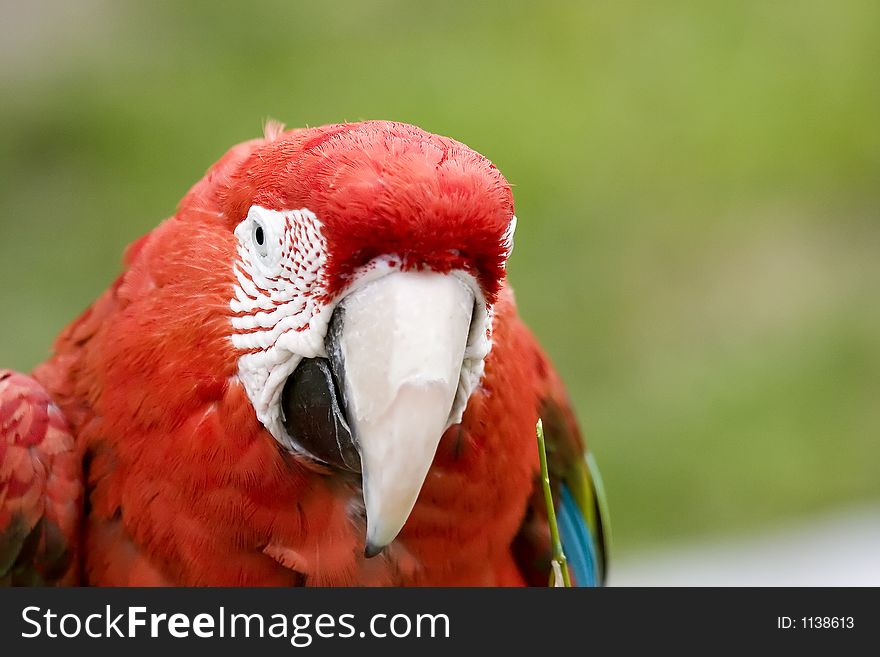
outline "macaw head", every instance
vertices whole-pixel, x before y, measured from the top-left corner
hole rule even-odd
[[[373,121],[283,132],[280,126],[269,125],[266,138],[240,145],[228,153],[182,201],[177,217],[207,218],[228,230],[233,254],[228,293],[229,340],[236,358],[237,374],[258,419],[278,444],[297,458],[330,469],[360,473],[367,520],[366,554],[375,554],[395,538],[411,512],[445,429],[460,422],[469,398],[479,384],[491,342],[492,308],[504,278],[515,225],[511,188],[491,162],[462,144],[404,124]]]

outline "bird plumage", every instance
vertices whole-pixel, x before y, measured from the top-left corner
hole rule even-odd
[[[176,214],[126,250],[124,271],[108,290],[57,338],[52,357],[33,371],[33,379],[10,373],[0,375],[0,487],[0,558],[37,529],[45,535],[64,536],[68,567],[51,569],[36,555],[28,562],[20,548],[0,576],[18,584],[16,572],[33,572],[49,582],[121,585],[544,585],[549,571],[549,540],[539,495],[535,421],[544,417],[552,470],[580,504],[594,489],[583,459],[584,447],[560,379],[518,313],[503,271],[513,205],[508,185],[490,162],[459,143],[401,124],[369,122],[269,134],[231,149],[184,198]],[[240,248],[233,231],[254,205],[273,210],[307,208],[320,219],[327,251],[315,304],[332,304],[362,267],[390,253],[398,270],[467,271],[477,282],[491,314],[491,351],[461,419],[444,432],[416,503],[397,538],[375,559],[364,556],[365,521],[360,477],[282,447],[261,422],[239,376],[241,352],[231,341],[231,300]],[[580,507],[593,540],[596,582],[605,574],[600,517]],[[12,426],[15,402],[48,426],[41,439]],[[22,481],[31,496],[23,503]]]
[[[62,413],[42,387],[32,378],[6,370],[0,370],[0,585],[41,585],[55,583],[76,583],[79,577],[79,528],[82,500],[81,470],[70,429]]]

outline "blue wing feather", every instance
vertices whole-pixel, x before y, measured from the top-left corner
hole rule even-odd
[[[574,585],[581,587],[596,587],[600,585],[599,561],[597,557],[597,543],[579,507],[567,485],[561,485],[560,503],[557,514],[560,534],[560,540],[574,579]]]

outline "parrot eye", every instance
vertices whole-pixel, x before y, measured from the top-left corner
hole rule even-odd
[[[266,232],[260,221],[255,220],[253,225],[252,236],[252,240],[257,254],[262,258],[266,258],[268,254]]]

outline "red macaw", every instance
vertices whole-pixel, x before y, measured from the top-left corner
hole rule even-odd
[[[401,123],[373,121],[287,131],[270,123],[264,137],[235,146],[183,197],[176,214],[126,249],[123,274],[57,338],[53,355],[29,376],[0,370],[0,583],[14,584],[179,585],[547,585],[550,549],[535,434],[536,419],[543,418],[563,540],[577,584],[601,584],[605,571],[605,532],[597,486],[560,379],[519,316],[504,272],[516,222],[510,186],[491,162],[459,142]]]

